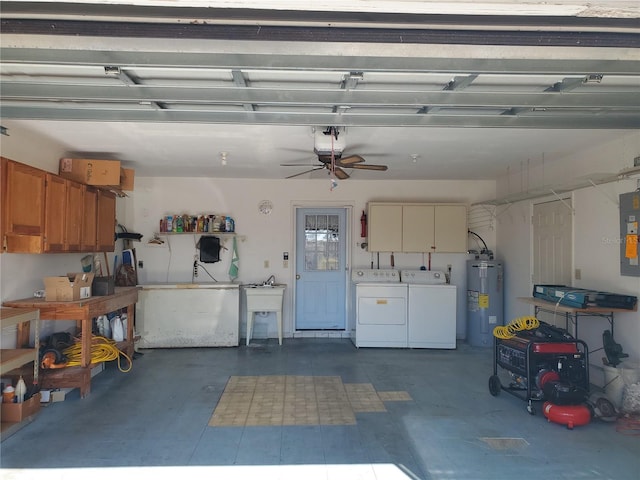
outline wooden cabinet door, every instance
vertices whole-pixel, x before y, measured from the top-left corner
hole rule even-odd
[[[368,224],[369,234],[368,243],[368,251],[375,252],[400,252],[402,249],[402,206],[394,204],[377,204],[373,203],[369,205]]]
[[[454,253],[463,253],[468,251],[468,237],[467,210],[465,205],[435,205],[435,252]]]
[[[83,230],[82,231],[84,208],[84,189],[82,184],[72,181],[67,180],[66,210],[65,223],[65,250],[71,252],[77,252],[81,251],[81,245]]]
[[[116,198],[114,193],[98,190],[97,197],[97,242],[96,251],[114,251],[115,247],[115,230],[116,208]]]
[[[402,208],[402,216],[403,220],[402,227],[402,252],[429,252],[434,251],[435,247],[434,220],[434,205],[404,205]]]
[[[0,248],[0,253],[4,252],[6,247],[6,214],[4,210],[6,204],[5,199],[6,192],[7,186],[7,165],[8,161],[5,157],[0,157],[0,190],[1,194],[0,207],[0,240],[2,243],[2,248]]]
[[[65,222],[66,210],[67,188],[67,180],[52,174],[46,174],[45,220],[44,252],[61,252],[65,251]]]
[[[11,160],[5,160],[6,164],[6,185],[3,184],[2,199],[2,210],[5,233],[4,244],[7,252],[22,253],[42,253],[45,220],[44,216],[46,172]]]
[[[83,217],[82,228],[81,251],[86,252],[92,252],[96,250],[97,242],[97,191],[94,187],[85,186],[83,189]]]

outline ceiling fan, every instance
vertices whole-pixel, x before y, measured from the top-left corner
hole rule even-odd
[[[313,168],[285,177],[287,179],[299,176],[318,170],[327,169],[329,174],[333,173],[335,177],[341,180],[351,177],[344,169],[358,169],[365,170],[386,171],[388,167],[385,165],[379,165],[365,164],[365,159],[361,156],[356,154],[343,156],[345,146],[343,138],[339,138],[339,132],[337,127],[328,127],[324,130],[316,130],[315,137],[314,151],[318,158],[319,164],[281,164],[281,166],[312,166]]]

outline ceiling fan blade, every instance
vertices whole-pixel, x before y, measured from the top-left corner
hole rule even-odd
[[[341,168],[339,167],[335,167],[334,173],[337,178],[341,180],[345,180],[345,179],[349,178],[349,174]]]
[[[285,177],[285,179],[288,179],[300,176],[305,174],[310,173],[314,171],[324,169],[324,167],[318,167],[308,170],[292,175]]]
[[[358,163],[365,162],[365,160],[362,156],[353,154],[355,155],[350,155],[346,157],[344,157],[338,160],[338,163],[342,165],[346,165]]]
[[[350,168],[357,169],[372,170],[381,171],[385,171],[389,168],[385,165],[381,165],[363,164],[355,164],[351,165],[345,165],[345,167]]]

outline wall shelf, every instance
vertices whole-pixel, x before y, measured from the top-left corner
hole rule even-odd
[[[508,205],[522,201],[549,196],[557,196],[587,187],[592,187],[629,178],[640,173],[640,167],[633,167],[622,170],[616,174],[608,173],[594,173],[578,177],[566,182],[559,184],[551,184],[531,189],[523,192],[513,193],[494,199],[473,203],[472,206],[479,205]]]
[[[240,235],[236,232],[154,232],[154,236],[153,239],[157,239],[161,240],[163,236],[164,237],[173,237],[182,236],[186,237],[201,236],[215,236],[219,237],[223,240],[226,240],[230,238],[236,237],[242,242],[246,241],[246,236]],[[163,244],[151,241],[146,243],[149,245],[163,246]]]
[[[193,235],[200,235],[223,236],[238,236],[236,232],[154,232],[154,235],[159,237],[164,236],[178,236],[182,235],[186,236]]]

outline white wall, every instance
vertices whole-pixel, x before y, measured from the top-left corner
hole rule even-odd
[[[618,195],[637,189],[637,179],[626,179],[621,181],[579,189],[573,192],[572,199],[574,209],[573,226],[574,230],[573,267],[581,270],[581,280],[573,280],[572,286],[640,296],[640,277],[620,276]],[[532,313],[530,306],[517,301],[517,297],[531,296],[532,253],[531,246],[532,227],[531,223],[532,205],[537,202],[556,199],[551,197],[526,201],[498,208],[497,229],[497,249],[505,262],[505,320],[509,321],[514,318]],[[553,179],[553,183],[559,183],[595,172],[616,172],[633,165],[633,158],[640,154],[640,132],[632,132],[617,142],[604,143],[600,148],[575,153],[546,161],[544,167],[539,163],[532,168],[528,176],[535,180],[530,187],[540,186],[542,178]],[[590,350],[591,381],[596,384],[603,385],[601,364],[604,351],[594,351],[602,348],[602,331],[609,327],[606,320],[599,318],[583,318],[579,324],[579,337],[588,344]],[[615,338],[630,355],[630,360],[640,361],[640,312],[615,314]],[[499,181],[497,190],[503,192],[508,190],[506,177]],[[509,183],[515,184],[513,176]]]
[[[238,237],[240,284],[264,281],[273,273],[278,283],[286,283],[284,322],[285,335],[290,336],[294,328],[292,315],[294,276],[294,207],[299,206],[343,206],[351,209],[350,230],[350,258],[352,267],[370,267],[372,259],[378,265],[377,257],[360,248],[360,216],[368,201],[409,201],[470,203],[495,196],[495,183],[491,181],[366,181],[350,180],[340,182],[338,187],[331,191],[329,180],[308,180],[300,179],[278,180],[255,180],[198,178],[136,178],[135,190],[127,201],[127,214],[132,228],[144,235],[142,244],[136,244],[137,257],[145,263],[139,274],[140,283],[191,282],[196,236],[189,235],[164,237],[168,244],[160,247],[145,244],[158,229],[160,217],[170,214],[194,214],[209,213],[229,215],[234,218]],[[432,268],[446,269],[447,264],[453,265],[452,278],[459,288],[458,337],[465,338],[465,254],[449,255],[435,253],[432,257]],[[221,263],[206,265],[207,270],[219,281],[229,282],[230,251],[223,251]],[[428,257],[418,254],[395,254],[395,268],[411,267],[417,268],[428,263]],[[275,323],[269,318],[258,318],[257,322],[266,322],[267,326],[256,325],[256,332],[267,331],[268,336],[276,336]],[[258,213],[258,203],[266,198],[275,205],[272,213],[266,216]],[[495,245],[495,234],[488,229],[479,233],[491,247]],[[380,268],[390,267],[390,254],[380,254]],[[283,252],[289,252],[289,268],[283,268]],[[210,281],[206,273],[200,269],[199,281]],[[230,247],[232,243],[227,239],[225,246]],[[264,267],[265,261],[269,263],[269,268]]]

